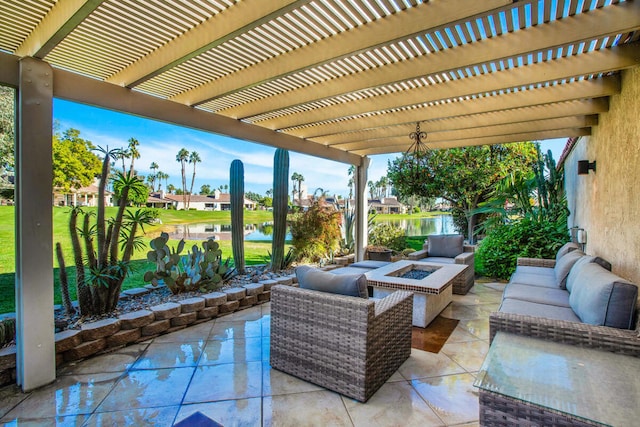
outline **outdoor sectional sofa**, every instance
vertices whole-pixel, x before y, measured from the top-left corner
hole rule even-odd
[[[505,289],[499,311],[490,315],[490,335],[492,341],[498,331],[508,332],[565,343],[595,348],[640,357],[640,330],[637,305],[638,287],[612,273],[608,262],[598,257],[586,255],[573,244],[568,242],[558,253],[555,260],[543,259],[520,258],[516,269]]]

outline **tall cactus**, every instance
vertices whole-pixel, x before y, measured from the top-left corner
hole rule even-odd
[[[289,165],[289,155],[287,150],[281,149],[277,149],[274,156],[273,203],[273,215],[274,221],[272,247],[271,268],[275,271],[279,270],[283,267],[284,257],[284,250],[286,231],[286,218],[288,210],[288,187]]]
[[[243,274],[245,265],[244,254],[244,224],[243,220],[244,204],[244,172],[243,163],[237,159],[232,161],[230,168],[230,191],[232,238],[232,247],[234,262],[238,273]]]

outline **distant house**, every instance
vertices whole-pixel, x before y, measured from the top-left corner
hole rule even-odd
[[[380,199],[368,200],[369,210],[373,210],[377,213],[384,214],[401,214],[406,213],[406,206],[398,201],[396,197],[385,197],[387,198]]]
[[[53,198],[53,206],[84,206],[95,207],[98,205],[99,195],[99,179],[95,179],[91,185],[85,187],[81,187],[77,189],[72,188],[68,191],[58,188],[54,189]],[[104,197],[105,206],[113,206],[113,193],[105,190]]]
[[[221,193],[217,190],[211,195],[191,195],[189,205],[189,209],[204,211],[225,211],[231,209],[230,198],[230,193]],[[147,202],[147,206],[151,207],[166,208],[172,207],[178,210],[184,210],[183,195],[165,194],[161,192],[151,194]],[[255,210],[256,204],[254,201],[244,198],[244,207],[249,210]]]

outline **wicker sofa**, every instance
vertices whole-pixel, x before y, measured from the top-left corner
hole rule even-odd
[[[491,340],[501,331],[640,357],[640,325],[638,321],[637,286],[618,277],[609,271],[611,265],[601,258],[588,256],[571,244],[567,244],[559,252],[555,260],[545,259],[519,258],[516,270],[505,289],[499,311],[490,315],[490,336]]]
[[[430,235],[423,245],[423,249],[409,254],[408,258],[412,260],[419,260],[425,262],[447,264],[460,264],[470,266],[465,270],[465,274],[455,281],[452,290],[454,294],[465,295],[474,284],[475,269],[474,256],[475,246],[464,244],[464,237],[461,235]]]
[[[381,300],[375,300],[279,285],[271,289],[271,319],[270,362],[272,367],[318,385],[363,402],[367,401],[410,355],[411,345],[412,292],[398,291]]]

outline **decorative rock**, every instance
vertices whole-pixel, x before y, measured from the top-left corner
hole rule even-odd
[[[246,295],[248,296],[257,295],[263,292],[264,290],[264,285],[262,284],[258,283],[256,284],[248,284],[243,286],[246,290]]]
[[[125,293],[120,293],[119,298],[119,300],[124,301],[129,301],[133,298],[132,297],[131,295],[123,294]]]
[[[123,291],[122,293],[126,295],[128,295],[132,297],[135,297],[147,294],[151,291],[150,290],[145,288],[131,288],[133,289],[128,289]]]
[[[198,319],[209,319],[213,317],[218,315],[219,310],[219,306],[212,306],[210,307],[206,307],[198,312],[197,317],[198,315]]]
[[[141,330],[138,328],[134,329],[122,330],[107,338],[107,347],[117,347],[122,346],[135,341],[141,337]]]
[[[141,328],[141,334],[143,337],[147,336],[160,334],[170,328],[171,324],[169,319],[165,319],[163,320],[159,320],[152,323]]]
[[[144,288],[152,291],[157,290],[162,288],[166,288],[166,284],[162,283],[158,283],[158,285],[154,285],[150,283],[144,286]]]
[[[85,341],[92,341],[107,337],[112,335],[120,330],[120,321],[117,319],[113,319],[109,318],[94,322],[83,324],[81,328],[82,334],[82,339]]]
[[[235,311],[239,308],[240,302],[238,301],[230,301],[219,306],[219,314],[227,314]]]
[[[178,301],[181,306],[181,313],[188,313],[197,312],[205,307],[205,299],[200,297],[196,297]]]
[[[246,290],[243,288],[235,287],[237,288],[232,288],[226,289],[221,292],[224,292],[227,296],[227,301],[237,301],[243,298],[246,294]]]
[[[85,358],[94,354],[106,348],[106,339],[101,338],[99,339],[90,341],[86,341],[79,345],[69,350],[64,353],[64,360],[68,362],[77,360]]]
[[[239,306],[242,307],[246,307],[254,305],[257,303],[257,296],[255,295],[250,295],[252,296],[247,296],[243,298],[239,301]]]
[[[293,280],[291,277],[287,276],[284,276],[277,279],[276,280],[277,284],[289,286],[293,284]]]
[[[265,302],[270,300],[270,291],[266,291],[261,294],[257,295],[258,298],[258,302]]]
[[[154,306],[149,309],[154,313],[156,321],[161,320],[170,319],[177,316],[181,313],[181,305],[177,303],[170,302]]]
[[[82,343],[82,332],[79,330],[66,330],[55,334],[55,345],[56,353],[62,353],[68,350],[77,346]]]
[[[117,316],[121,323],[121,329],[124,330],[136,329],[147,325],[151,323],[156,319],[154,313],[148,310],[139,310],[137,311],[124,314]]]
[[[202,295],[202,298],[204,298],[206,307],[209,307],[218,306],[227,302],[227,295],[223,293],[219,292],[213,292],[208,294]]]
[[[17,348],[14,344],[14,346],[10,346],[5,348],[0,349],[0,371],[11,369],[16,367],[16,356]]]
[[[278,283],[276,280],[268,279],[260,282],[259,283],[263,285],[263,289],[266,291],[268,291],[274,286],[278,284]]]
[[[171,324],[172,327],[184,325],[187,325],[197,320],[197,312],[188,312],[190,313],[185,313],[178,315],[180,316],[175,317],[170,320]]]

